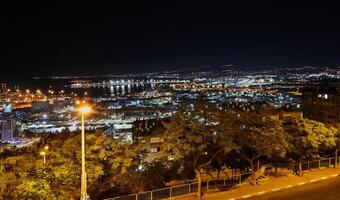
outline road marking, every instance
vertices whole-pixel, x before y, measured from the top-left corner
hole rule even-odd
[[[301,182],[296,185],[288,185],[281,188],[279,188],[271,189],[272,192],[281,191],[279,190],[291,188],[298,185],[303,185],[307,183],[308,182]],[[255,194],[246,195],[239,197],[239,198],[246,199],[251,197],[255,195],[261,195],[266,193],[270,191],[260,191],[262,192],[258,192]],[[313,179],[309,181],[311,183],[316,182],[318,181],[327,179],[331,177],[335,177],[339,176],[339,174],[335,174],[328,177],[326,176],[319,178],[321,179]],[[237,198],[232,198],[230,199],[227,200],[234,200],[239,199]],[[243,184],[245,184],[244,182]]]
[[[267,193],[267,191],[260,191],[262,192],[258,192],[255,194],[260,195]]]
[[[281,188],[277,188],[270,190],[273,191],[275,191],[273,192],[281,190]]]

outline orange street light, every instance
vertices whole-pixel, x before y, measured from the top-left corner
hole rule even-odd
[[[88,106],[84,106],[80,108],[79,107],[79,112],[82,114],[86,114],[90,112],[91,110],[92,109]]]
[[[85,128],[84,124],[85,118],[85,114],[89,113],[91,110],[92,109],[88,106],[84,106],[79,108],[79,112],[81,113],[81,133],[82,153],[82,166],[81,185],[81,200],[86,200],[88,196],[87,194],[86,187],[87,189],[86,183],[87,181],[85,167]]]
[[[43,151],[39,153],[41,154],[39,155],[43,156],[43,162],[45,166],[46,162],[46,152]]]

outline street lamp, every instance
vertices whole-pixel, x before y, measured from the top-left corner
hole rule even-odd
[[[86,189],[87,189],[86,181],[85,162],[85,126],[84,128],[85,114],[86,114],[90,112],[91,108],[87,106],[84,106],[78,109],[81,114],[81,131],[82,155],[82,162],[81,160],[82,166],[81,184],[81,200],[86,200],[87,198],[87,193]]]
[[[46,162],[46,152],[43,151],[39,153],[41,154],[39,155],[43,156],[43,162],[45,166]]]

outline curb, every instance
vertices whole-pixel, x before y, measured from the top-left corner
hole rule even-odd
[[[242,196],[235,198],[231,198],[226,200],[235,200],[246,199],[252,197],[259,196],[268,193],[275,192],[287,189],[294,187],[305,185],[305,184],[317,182],[332,178],[334,178],[338,176],[340,176],[340,174],[333,174],[335,175],[325,176],[317,179],[313,179],[305,182],[301,182],[293,185],[289,185],[277,188],[272,189],[267,191],[263,191],[255,193]]]

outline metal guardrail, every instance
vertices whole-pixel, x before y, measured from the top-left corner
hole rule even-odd
[[[193,193],[197,193],[198,189],[198,182],[194,182],[186,184],[178,185],[166,188],[159,189],[133,194],[104,199],[105,200],[152,200],[165,199],[193,194]],[[202,180],[201,192],[218,189],[219,187],[226,186],[234,186],[241,183],[249,177],[250,177],[251,173],[244,173],[239,175],[214,179]],[[330,158],[323,158],[318,160],[312,161],[302,162],[302,170],[304,171],[318,168],[334,166],[336,160],[334,156]],[[339,155],[337,162],[338,166],[340,163],[340,157]],[[292,164],[288,164],[289,166],[293,166]]]
[[[335,166],[336,162],[336,157],[332,157],[328,158],[323,158],[318,160],[312,161],[302,162],[302,171],[314,169],[318,168],[327,167]],[[339,165],[340,157],[338,157],[337,161],[337,165]]]
[[[195,193],[197,193],[198,189],[198,182],[194,182],[186,184],[178,185],[166,188],[158,189],[135,194],[126,195],[113,198],[108,198],[104,200],[149,200],[166,199],[181,196],[189,195]],[[225,177],[217,179],[213,179],[203,180],[201,186],[201,190],[202,192],[216,189],[223,186],[234,186],[240,183],[248,178],[252,173],[244,173],[239,175],[229,177]]]

